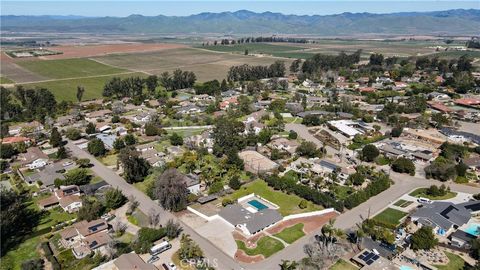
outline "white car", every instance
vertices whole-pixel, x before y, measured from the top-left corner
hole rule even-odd
[[[177,270],[177,269],[176,265],[171,262],[167,264],[169,265],[168,266],[169,270]]]

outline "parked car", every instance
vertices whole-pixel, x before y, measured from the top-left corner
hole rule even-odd
[[[147,260],[147,263],[152,264],[160,259],[159,258],[158,256],[153,256],[151,257]]]

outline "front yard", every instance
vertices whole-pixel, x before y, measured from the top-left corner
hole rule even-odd
[[[303,231],[304,223],[300,223],[293,226],[286,228],[279,233],[275,234],[274,235],[274,236],[279,238],[290,244],[294,242],[304,236],[305,234]]]
[[[330,267],[330,270],[356,270],[359,268],[357,267],[351,263],[348,262],[342,259],[339,259],[335,264]]]
[[[382,224],[389,225],[387,226],[395,227],[399,225],[400,224],[400,220],[408,214],[406,213],[395,209],[389,208],[388,208],[383,211],[374,217],[373,220],[374,220]]]
[[[268,186],[266,182],[262,180],[256,180],[252,182],[243,186],[232,194],[225,197],[234,200],[249,194],[254,193],[279,206],[280,207],[279,212],[284,216],[294,214],[303,213],[320,210],[323,208],[308,201],[307,203],[307,207],[303,209],[299,208],[299,204],[302,199],[296,195],[288,194],[284,193],[280,191],[276,191],[272,188]]]
[[[246,245],[243,241],[237,240],[236,241],[238,249],[240,249],[244,251],[248,256],[262,255],[266,258],[283,249],[284,245],[279,241],[271,237],[265,236],[257,240],[256,247],[251,249],[246,247]]]
[[[456,197],[457,193],[455,192],[448,191],[445,195],[441,196],[434,196],[426,194],[426,192],[427,188],[419,188],[410,193],[409,195],[415,197],[422,197],[427,198],[431,200],[445,200],[450,199]]]

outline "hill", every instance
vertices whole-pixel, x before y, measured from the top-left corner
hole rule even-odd
[[[455,10],[428,12],[410,12],[383,14],[361,13],[346,13],[322,16],[318,15],[309,16],[305,15],[288,15],[270,12],[258,13],[245,10],[240,10],[235,12],[203,13],[187,16],[153,16],[131,15],[127,17],[91,17],[69,16],[21,16],[5,15],[0,17],[1,31],[30,32],[34,31],[45,32],[73,32],[96,33],[130,33],[163,34],[180,33],[184,34],[199,33],[250,34],[305,34],[323,36],[358,36],[366,34],[409,35],[480,35],[480,10],[474,9],[467,10],[459,9]]]

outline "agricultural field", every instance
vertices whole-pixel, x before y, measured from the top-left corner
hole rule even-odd
[[[44,77],[51,79],[58,79],[73,78],[117,74],[129,71],[117,68],[99,63],[89,59],[83,59],[79,58],[79,59],[45,60],[44,61],[40,60],[17,62],[20,66],[32,72]]]
[[[231,66],[244,64],[257,65],[270,65],[279,58],[267,57],[246,56],[239,54],[220,53],[196,48],[181,48],[155,52],[128,54],[111,55],[93,58],[102,63],[130,70],[139,71],[158,75],[166,71],[171,72],[178,68],[183,70],[192,71],[197,75],[197,80],[204,81],[215,79],[225,79],[228,71]],[[285,65],[289,66],[292,60],[285,60]]]
[[[143,73],[137,73],[133,72],[128,74],[123,73],[119,75],[110,75],[94,77],[74,79],[68,79],[54,80],[42,82],[34,83],[22,84],[26,87],[34,87],[47,88],[54,94],[58,101],[76,101],[76,92],[77,86],[82,86],[86,89],[83,96],[83,100],[88,100],[102,97],[102,93],[105,83],[109,80],[114,77],[127,78],[125,77],[138,76],[143,77],[147,76]]]
[[[200,48],[209,50],[213,51],[237,53],[244,54],[245,50],[248,50],[249,54],[271,54],[279,52],[294,51],[300,50],[304,49],[301,44],[289,45],[282,45],[278,43],[272,43],[274,44],[266,43],[252,43],[248,44],[223,45],[212,45],[201,47]]]

